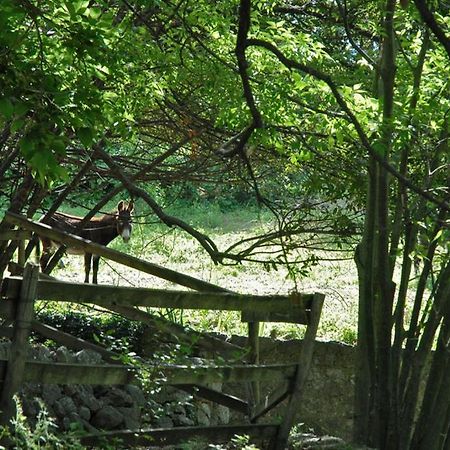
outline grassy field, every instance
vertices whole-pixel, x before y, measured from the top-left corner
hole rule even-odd
[[[193,238],[178,229],[170,229],[158,223],[154,216],[148,215],[139,203],[136,209],[136,220],[132,240],[126,245],[118,238],[109,246],[155,263],[188,274],[241,293],[262,294],[287,294],[295,288],[294,282],[287,277],[287,271],[284,267],[267,272],[261,264],[249,263],[232,266],[215,266],[206,253]],[[324,340],[335,340],[353,344],[356,338],[357,302],[358,290],[355,264],[350,261],[322,261],[312,268],[309,274],[296,280],[299,292],[323,292],[326,296],[318,338]],[[170,211],[213,238],[220,250],[234,242],[270,227],[270,217],[253,207],[223,211],[215,204],[204,206],[192,205]],[[209,311],[175,311],[159,311],[180,323],[190,324],[193,328],[230,334],[246,334],[246,325],[241,323],[237,313]],[[183,289],[171,283],[108,261],[101,261],[98,283],[158,288]],[[67,256],[64,261],[66,265],[53,273],[61,279],[80,282],[84,279],[83,257]],[[262,335],[283,338],[302,337],[303,327],[287,324],[266,324],[262,328]],[[329,255],[321,253],[322,258],[336,257],[336,253]]]

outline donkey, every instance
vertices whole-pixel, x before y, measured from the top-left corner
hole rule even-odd
[[[106,246],[114,239],[118,236],[122,237],[124,242],[128,242],[131,236],[132,230],[132,225],[131,223],[134,206],[133,202],[127,203],[121,200],[117,206],[117,211],[93,218],[80,229],[77,229],[77,225],[82,221],[82,217],[74,216],[58,212],[54,213],[45,223],[61,231],[74,234],[98,244]],[[93,275],[92,279],[92,283],[97,284],[97,278],[100,256],[94,255],[87,253],[80,249],[67,248],[67,252],[73,254],[84,255],[85,283],[89,283],[89,276],[92,262]],[[40,261],[41,270],[43,271],[58,244],[45,237],[40,237],[43,249]]]

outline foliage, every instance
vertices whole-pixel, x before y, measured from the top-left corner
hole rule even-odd
[[[7,0],[1,6],[0,124],[1,134],[0,197],[7,209],[32,216],[52,188],[55,210],[67,199],[97,200],[93,213],[126,187],[132,196],[140,197],[163,224],[191,234],[215,263],[234,264],[257,261],[272,270],[284,265],[295,281],[311,273],[311,268],[337,250],[355,251],[359,282],[358,378],[356,440],[380,448],[442,448],[449,430],[448,347],[449,322],[448,171],[448,114],[450,103],[446,73],[450,54],[448,8],[445,2],[362,2],[357,0],[292,3],[241,0],[238,5],[226,1],[124,2],[49,1],[38,7],[27,1],[17,3]],[[243,202],[234,195],[249,193],[252,188],[257,202],[273,214],[272,228],[221,247],[189,221],[168,214],[164,207],[178,196],[192,199],[234,191],[219,202],[224,209]],[[0,273],[4,271],[16,244],[0,244]],[[423,261],[417,285],[412,282],[412,258]],[[408,291],[415,289],[412,311],[407,308]],[[432,427],[428,427],[433,409],[440,412]],[[307,257],[298,257],[299,247],[312,251]],[[430,373],[423,369],[428,358],[433,358]],[[0,233],[10,226],[2,221]],[[426,396],[418,389],[424,383]]]
[[[138,352],[144,325],[140,323],[131,321],[118,316],[99,314],[87,314],[84,312],[71,309],[60,310],[52,308],[48,305],[36,315],[37,319],[51,326],[58,328],[63,328],[66,332],[77,336],[82,339],[96,343],[100,343],[113,351],[126,352],[132,351]]]
[[[3,428],[1,434],[3,439],[9,440],[9,448],[19,448],[25,450],[37,450],[41,449],[52,450],[81,450],[85,448],[79,442],[74,432],[66,433],[56,432],[57,427],[52,419],[48,414],[43,404],[41,404],[36,423],[33,427],[28,423],[26,418],[23,414],[19,400],[15,398],[17,410],[16,416],[12,421],[12,430]]]

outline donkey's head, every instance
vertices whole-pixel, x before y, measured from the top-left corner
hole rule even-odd
[[[119,201],[117,208],[117,233],[123,238],[124,242],[128,242],[131,236],[132,230],[132,226],[131,222],[132,214],[134,207],[133,200],[129,204],[123,201]]]

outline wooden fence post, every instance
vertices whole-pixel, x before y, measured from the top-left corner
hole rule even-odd
[[[0,425],[8,425],[14,413],[15,407],[13,399],[14,394],[18,391],[21,386],[28,352],[28,340],[34,313],[34,301],[36,294],[39,270],[37,265],[27,264],[25,268],[19,297],[16,308],[14,329],[9,358],[4,375],[1,389],[0,404]]]
[[[275,450],[286,450],[289,434],[295,419],[296,414],[303,395],[303,386],[307,377],[312,358],[314,344],[317,332],[325,295],[318,293],[314,294],[310,315],[310,320],[303,341],[296,372],[292,386],[292,394],[289,399],[287,407],[277,435],[275,441],[270,447]]]
[[[23,267],[24,267],[26,261],[25,250],[25,242],[23,239],[17,241],[18,243],[18,264]]]
[[[253,365],[258,365],[260,361],[259,342],[259,328],[260,323],[255,321],[256,322],[248,322],[248,339],[250,351],[248,357],[248,362]],[[259,382],[253,382],[251,388],[252,386],[252,399],[253,404],[258,404],[260,401],[260,386]]]

